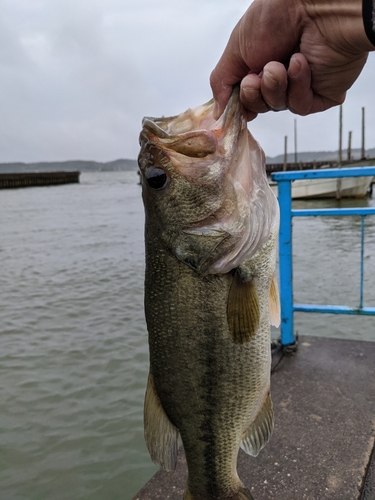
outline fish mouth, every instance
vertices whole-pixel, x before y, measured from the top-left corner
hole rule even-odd
[[[144,117],[142,123],[143,129],[141,135],[141,141],[158,143],[160,147],[169,149],[189,157],[202,158],[223,149],[227,151],[233,141],[233,136],[248,125],[242,111],[242,106],[239,99],[240,88],[237,84],[233,90],[224,112],[217,121],[213,117],[214,100],[213,99],[202,105],[175,116],[162,118]]]

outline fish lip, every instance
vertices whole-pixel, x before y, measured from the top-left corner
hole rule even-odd
[[[213,123],[208,127],[196,128],[190,131],[191,132],[208,131],[227,128],[225,127],[231,128],[230,123],[242,106],[239,99],[240,93],[240,85],[234,85],[232,92],[224,112],[218,120],[213,120]],[[159,118],[147,116],[143,118],[142,123],[143,132],[150,132],[159,139],[170,139],[182,135],[178,133],[172,134],[169,133],[157,123],[167,123],[178,118],[179,116],[183,116],[184,112],[179,115],[163,118]],[[214,100],[209,100],[204,106],[212,106]],[[238,116],[242,116],[240,112]]]
[[[167,138],[171,136],[164,130],[159,126],[157,125],[156,121],[161,119],[159,119],[154,117],[144,117],[142,121],[142,125],[143,129],[146,129],[154,134],[159,138]]]

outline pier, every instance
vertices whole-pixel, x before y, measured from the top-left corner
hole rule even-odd
[[[374,447],[375,425],[375,342],[355,341],[304,336],[299,339],[298,353],[284,354],[271,378],[271,393],[274,407],[275,425],[273,434],[269,442],[256,458],[248,456],[241,449],[238,458],[238,474],[256,500],[375,500],[375,468]],[[133,500],[182,500],[187,477],[186,461],[181,448],[176,472],[159,471],[135,496]],[[275,356],[274,364],[280,360]]]
[[[40,172],[18,173],[0,173],[0,189],[8,189],[38,186],[46,186],[73,183],[79,183],[80,171],[58,171],[56,172]]]
[[[300,162],[296,163],[292,162],[284,164],[280,163],[266,163],[266,172],[268,176],[274,172],[279,172],[284,170],[288,171],[303,170],[317,169],[324,168],[332,168],[337,167],[338,163],[337,161],[315,161],[311,162]]]

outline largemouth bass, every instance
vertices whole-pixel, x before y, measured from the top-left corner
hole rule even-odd
[[[145,227],[146,265],[145,288],[145,312],[149,336],[150,368],[144,411],[145,438],[152,460],[165,470],[173,470],[176,464],[179,434],[185,451],[188,469],[188,480],[183,500],[236,500],[253,498],[237,475],[237,457],[240,445],[249,455],[256,456],[269,439],[273,426],[273,414],[270,393],[270,323],[279,324],[279,303],[277,286],[274,278],[279,217],[278,204],[266,180],[264,153],[248,131],[239,97],[239,90],[235,88],[223,116],[216,122],[212,116],[213,101],[171,118],[144,118],[140,141],[139,163],[146,218]]]

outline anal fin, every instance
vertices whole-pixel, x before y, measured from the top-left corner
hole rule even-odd
[[[252,456],[257,456],[262,448],[263,448],[268,441],[272,433],[273,427],[273,410],[271,397],[270,393],[268,393],[260,410],[254,421],[242,435],[241,448],[248,454]]]
[[[175,470],[177,461],[178,445],[178,439],[179,431],[170,421],[163,408],[160,400],[156,392],[151,372],[148,378],[147,388],[146,391],[144,409],[144,430],[145,440],[152,460],[162,468],[168,471]]]
[[[243,280],[238,271],[236,271],[229,292],[227,308],[227,315],[229,330],[235,342],[241,344],[248,342],[254,337],[258,329],[260,316],[258,296],[254,279],[250,280]]]
[[[279,290],[276,275],[274,275],[271,284],[269,297],[270,319],[270,324],[276,327],[280,327],[280,319],[281,315],[280,310],[280,303]]]

